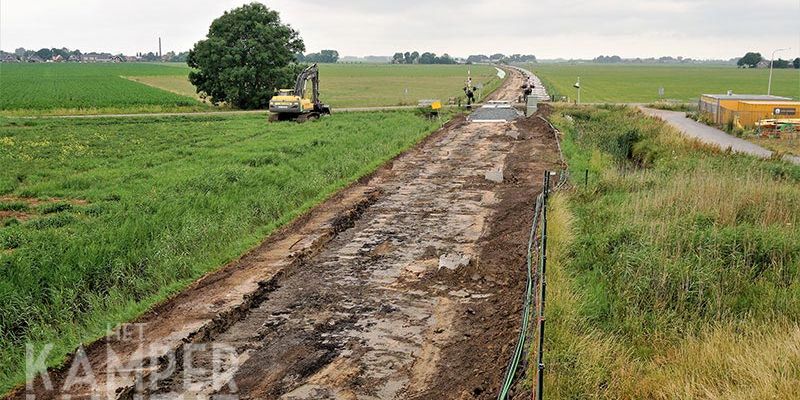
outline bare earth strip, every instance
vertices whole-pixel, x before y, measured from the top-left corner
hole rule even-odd
[[[38,378],[29,392],[42,399],[70,393],[75,398],[243,398],[247,399],[494,398],[518,330],[525,269],[525,250],[533,203],[544,170],[557,168],[558,155],[552,131],[537,116],[512,123],[471,125],[459,118],[363,181],[345,190],[279,232],[239,260],[200,280],[186,291],[149,312],[130,329],[89,346],[60,370],[52,371],[52,391]],[[76,360],[92,367],[93,381],[62,389]],[[486,172],[503,170],[502,182],[486,180]],[[521,78],[515,72],[505,85],[516,85]],[[517,91],[510,87],[502,96],[517,97]],[[26,398],[24,387],[10,398]]]
[[[203,99],[198,94],[194,85],[184,76],[164,75],[160,75],[158,76],[135,76],[123,77],[123,78],[149,86],[159,89],[164,90],[180,95],[197,99],[202,101]]]

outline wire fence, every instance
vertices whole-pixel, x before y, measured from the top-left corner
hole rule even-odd
[[[502,388],[498,396],[498,400],[505,400],[510,392],[516,377],[521,359],[525,348],[525,342],[529,332],[528,325],[531,313],[531,308],[533,297],[534,278],[532,265],[533,259],[532,253],[534,248],[538,250],[538,237],[537,233],[540,220],[543,215],[542,211],[546,200],[545,188],[537,197],[534,209],[535,209],[528,242],[526,267],[527,275],[526,288],[524,298],[522,316],[522,324],[514,351],[507,366]],[[546,171],[545,181],[546,183],[550,173]]]
[[[534,333],[529,327],[531,316],[536,311],[536,325],[535,335],[538,339],[536,350],[536,384],[532,396],[541,400],[543,396],[545,319],[547,248],[547,202],[551,189],[551,177],[557,173],[546,170],[543,177],[542,190],[536,197],[533,216],[528,241],[526,263],[527,277],[523,300],[522,321],[516,345],[513,353],[506,367],[503,384],[498,395],[498,400],[506,400],[511,392],[515,382],[520,374],[524,375],[525,368],[519,368],[524,362],[525,344]],[[544,121],[548,124],[555,137],[561,162],[565,168],[561,171],[553,189],[558,189],[566,185],[569,175],[566,162],[561,149],[558,130],[544,118],[539,116]],[[534,265],[538,264],[538,268],[534,272]]]

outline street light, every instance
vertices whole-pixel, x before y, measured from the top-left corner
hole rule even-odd
[[[770,70],[768,86],[768,91],[767,95],[771,95],[771,83],[773,71],[773,67],[774,59],[776,53],[782,51],[790,50],[792,48],[780,48],[782,49],[777,49],[772,52],[772,54],[770,62]]]
[[[580,84],[580,76],[579,78],[578,76],[577,81],[573,86],[577,89],[577,104],[580,104],[581,87]]]

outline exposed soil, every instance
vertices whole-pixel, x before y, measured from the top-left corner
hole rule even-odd
[[[24,210],[0,210],[0,222],[3,222],[8,219],[15,219],[19,221],[25,221],[35,217],[39,214],[35,210],[36,207],[44,204],[67,203],[74,205],[84,205],[88,204],[88,201],[80,199],[45,198],[42,199],[16,196],[10,195],[0,196],[0,203],[21,203],[25,204],[27,208]]]
[[[38,198],[24,197],[9,195],[0,196],[0,202],[21,202],[26,204],[31,207],[34,207],[43,204],[66,202],[75,205],[84,205],[88,204],[88,201],[81,199],[48,198]]]
[[[14,211],[0,210],[0,221],[7,219],[16,219],[20,221],[24,221],[30,218],[31,216],[29,213],[20,211]]]
[[[504,84],[487,97],[485,101],[502,100],[514,102],[518,102],[522,93],[521,87],[528,79],[519,71],[515,69],[505,67],[504,69],[508,75],[508,76]]]
[[[369,177],[349,187],[271,237],[241,259],[204,278],[136,321],[141,324],[92,344],[51,375],[55,391],[48,391],[40,378],[33,383],[35,398],[50,398],[69,393],[78,398],[213,398],[227,394],[244,399],[495,398],[518,331],[525,274],[525,249],[536,193],[540,192],[543,170],[559,168],[556,144],[547,124],[536,116],[512,123],[470,124],[460,117]],[[61,390],[75,360],[86,360],[94,372],[93,382]],[[141,379],[139,386],[133,373],[123,378],[113,373],[106,349],[112,349],[129,371],[137,372]],[[513,70],[499,99],[515,100],[523,78]],[[487,172],[502,170],[502,182],[487,181]],[[23,388],[11,398],[26,398]]]

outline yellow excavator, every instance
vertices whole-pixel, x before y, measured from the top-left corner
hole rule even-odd
[[[330,107],[322,103],[319,98],[319,73],[317,64],[313,64],[305,69],[298,75],[294,89],[280,89],[277,95],[273,96],[269,103],[269,122],[293,120],[299,122],[303,122],[320,117],[331,113]],[[311,96],[307,99],[307,82],[311,80]]]

